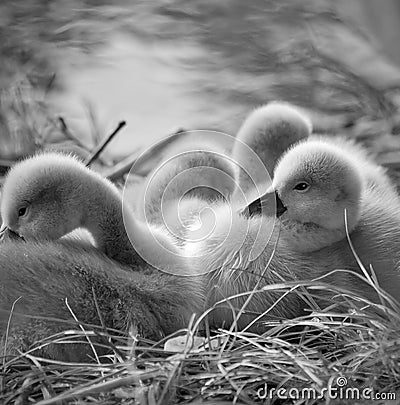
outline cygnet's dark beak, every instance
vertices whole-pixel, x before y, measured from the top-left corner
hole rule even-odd
[[[258,198],[248,205],[242,212],[242,214],[248,217],[255,215],[276,216],[278,219],[287,209],[284,205],[277,192],[275,191],[271,191]]]
[[[257,198],[257,199],[247,206],[247,212],[248,216],[259,215],[261,215],[262,209],[262,205],[261,198]]]
[[[7,226],[4,224],[3,224],[0,229],[0,241],[13,240],[24,240],[24,238],[22,237],[16,232],[12,230]]]
[[[3,223],[0,229],[0,240],[4,240],[4,238],[8,230],[8,227]]]

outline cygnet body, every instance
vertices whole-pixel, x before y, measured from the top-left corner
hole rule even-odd
[[[211,325],[218,327],[229,327],[234,320],[237,328],[241,329],[249,327],[251,331],[261,332],[265,329],[261,321],[267,320],[274,321],[305,315],[310,304],[301,295],[301,291],[295,288],[289,293],[290,288],[285,287],[285,283],[291,283],[295,285],[300,281],[306,282],[322,277],[322,282],[329,283],[338,288],[347,290],[367,299],[376,300],[375,292],[355,276],[347,272],[327,274],[339,268],[353,270],[359,275],[361,272],[348,246],[344,245],[345,252],[338,247],[333,257],[316,256],[291,250],[289,246],[276,244],[280,232],[273,218],[259,215],[248,218],[233,211],[225,203],[214,207],[213,215],[217,218],[212,233],[205,238],[196,238],[190,232],[184,250],[188,261],[200,272],[208,271],[207,306],[215,306],[209,316]],[[324,288],[320,294],[321,305],[325,306],[335,294]],[[237,320],[236,316],[246,302],[245,310]],[[272,286],[277,284],[281,286],[277,288]]]
[[[0,276],[2,287],[0,291],[0,335],[2,339],[2,352],[12,356],[36,346],[39,341],[63,330],[79,329],[68,307],[68,305],[79,323],[101,326],[99,312],[105,327],[117,329],[127,334],[131,326],[135,327],[140,336],[158,340],[161,336],[167,335],[181,328],[186,327],[193,313],[197,313],[203,304],[195,285],[189,278],[180,278],[157,271],[147,266],[135,269],[133,273],[130,267],[119,265],[91,246],[85,246],[69,241],[60,241],[32,242],[15,241],[2,243],[0,249]],[[66,361],[89,361],[92,354],[89,344],[52,344],[43,346],[35,355]],[[90,337],[94,342],[99,340],[95,337]],[[101,354],[101,348],[96,349]]]

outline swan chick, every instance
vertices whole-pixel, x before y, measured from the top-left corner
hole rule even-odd
[[[370,187],[368,180],[349,154],[338,145],[318,139],[311,139],[296,144],[282,156],[275,169],[272,185],[268,192],[247,207],[251,217],[232,211],[225,203],[215,208],[216,224],[211,234],[206,238],[195,239],[190,236],[184,250],[193,265],[209,271],[209,300],[211,306],[227,297],[239,296],[230,302],[239,308],[244,303],[243,294],[257,287],[261,288],[284,281],[322,279],[339,288],[345,288],[363,299],[380,302],[375,290],[367,281],[354,252],[360,259],[367,271],[372,267],[382,290],[400,301],[400,254],[397,247],[400,240],[400,206],[397,200],[391,200],[377,187]],[[270,289],[254,296],[246,309],[250,312],[280,317],[300,315],[307,306],[296,294],[283,295],[286,301],[280,301],[279,292]],[[231,310],[219,307],[213,312],[214,320],[219,326],[225,319],[232,319]],[[354,250],[349,244],[346,232],[345,211],[348,229]],[[321,298],[330,299],[329,291],[322,291]]]
[[[152,264],[159,268],[171,269],[186,273],[179,262],[179,251],[167,234],[156,228],[152,228],[136,219],[128,206],[123,203],[121,193],[112,183],[84,165],[73,157],[57,153],[45,153],[36,155],[17,164],[10,170],[4,182],[1,205],[1,214],[3,221],[2,230],[10,230],[26,240],[56,240],[81,227],[90,232],[98,249],[117,262],[134,266],[146,264],[147,257],[152,259]],[[166,257],[164,248],[173,253]],[[146,260],[141,256],[146,255]]]

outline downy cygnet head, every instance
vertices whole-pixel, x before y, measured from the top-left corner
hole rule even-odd
[[[274,173],[272,186],[266,193],[247,207],[246,211],[251,214],[259,214],[277,217],[280,224],[280,239],[291,249],[304,252],[311,252],[332,244],[346,237],[345,215],[346,215],[348,232],[352,232],[360,217],[360,206],[364,180],[360,172],[346,152],[332,144],[317,140],[302,142],[296,145],[284,154],[278,163]]]
[[[3,188],[1,206],[1,213],[3,222],[2,233],[7,230],[15,233],[27,240],[53,240],[61,237],[79,226],[82,220],[79,215],[82,211],[79,200],[75,197],[83,192],[82,185],[72,182],[70,176],[71,172],[79,172],[81,168],[77,161],[65,155],[53,153],[49,153],[30,158],[14,166],[7,175]]]

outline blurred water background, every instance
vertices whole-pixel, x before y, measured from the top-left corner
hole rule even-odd
[[[234,134],[247,113],[255,106],[276,99],[287,100],[307,110],[311,115],[317,130],[323,132],[345,132],[358,138],[372,148],[383,162],[396,166],[399,161],[400,50],[399,41],[400,4],[395,0],[342,0],[333,2],[328,0],[254,0],[250,2],[239,0],[116,0],[29,0],[3,0],[0,5],[0,131],[0,158],[11,159],[29,153],[43,145],[70,142],[57,118],[63,117],[71,134],[86,148],[91,149],[123,119],[128,125],[107,148],[104,156],[111,162],[149,145],[179,127],[190,129],[214,129]]]

